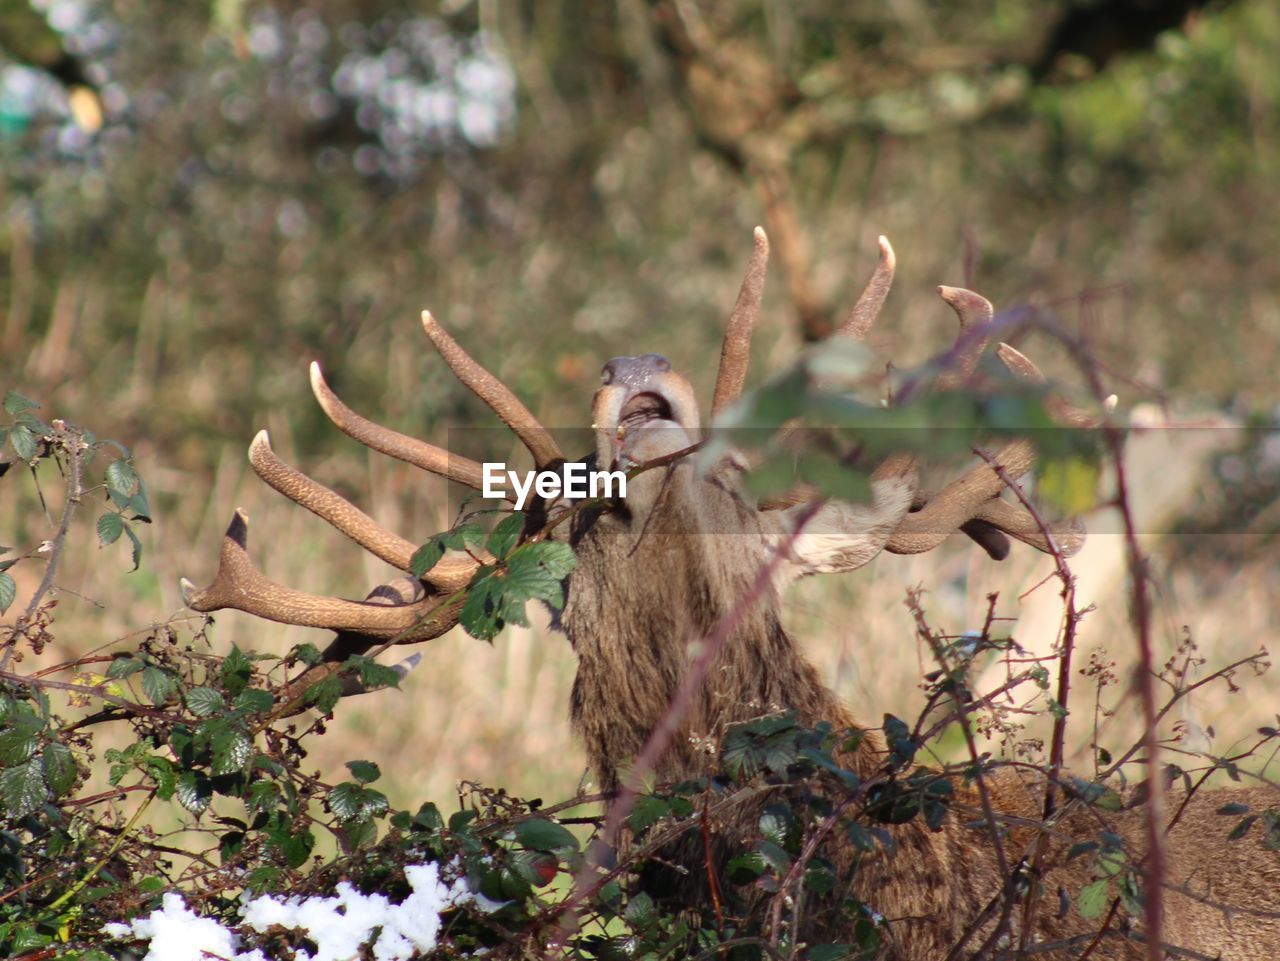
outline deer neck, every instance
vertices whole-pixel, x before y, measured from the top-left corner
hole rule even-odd
[[[572,535],[579,568],[570,579],[562,625],[580,660],[572,694],[572,720],[585,744],[594,774],[604,790],[617,788],[619,766],[638,756],[652,731],[666,717],[699,647],[733,610],[738,612],[737,626],[725,640],[655,774],[661,781],[671,781],[708,773],[719,738],[728,725],[779,711],[791,711],[804,726],[827,720],[839,729],[856,723],[782,627],[778,599],[774,590],[753,591],[753,583],[771,551],[755,511],[745,507],[729,487],[710,482],[687,484],[677,475],[670,478],[645,519],[613,512],[585,518]],[[875,745],[869,743],[853,762],[869,770],[874,764]]]

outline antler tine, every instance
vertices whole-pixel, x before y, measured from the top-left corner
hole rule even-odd
[[[319,363],[313,362],[310,366],[310,384],[318,403],[330,420],[343,432],[365,446],[415,466],[478,490],[483,490],[483,475],[481,465],[472,460],[374,423],[354,412],[341,401],[325,381]]]
[[[1022,539],[1027,539],[982,514],[990,502],[997,500],[1006,483],[990,465],[983,463],[969,470],[928,500],[919,510],[907,515],[889,540],[885,550],[900,554],[922,553],[931,550],[971,519],[986,520],[999,529]],[[993,458],[1011,480],[1020,478],[1033,466],[1035,455],[1034,446],[1028,440],[1020,439],[1006,444]],[[1007,516],[999,507],[993,511],[999,521]],[[1015,530],[1026,530],[1024,524]]]
[[[719,370],[712,402],[713,417],[736,400],[741,393],[749,366],[750,348],[753,327],[760,305],[766,277],[769,252],[769,241],[763,228],[758,226],[753,231],[753,249],[736,302],[724,332]]]
[[[896,266],[896,256],[888,239],[882,235],[878,239],[880,258],[871,278],[857,302],[838,329],[838,334],[857,340],[863,340],[876,321],[891,288]]]
[[[1055,547],[1064,556],[1070,556],[1076,553],[1084,543],[1086,534],[1082,524],[1077,517],[1047,524],[1048,532],[1053,537],[1053,546],[1047,540],[1045,533],[1032,515],[1021,507],[996,497],[984,503],[974,514],[974,519],[985,522],[1003,532],[1045,553],[1051,553]]]
[[[1102,422],[1102,418],[1075,406],[1055,394],[1050,393],[1045,399],[1045,405],[1048,412],[1056,421],[1070,427],[1083,428],[1096,427]],[[997,355],[1011,373],[1016,377],[1026,382],[1038,385],[1048,384],[1047,378],[1029,358],[1008,344],[1002,342],[997,349]],[[1110,395],[1103,404],[1114,405],[1114,395]]]
[[[455,625],[460,607],[446,595],[427,594],[412,604],[393,606],[307,594],[275,583],[262,574],[249,559],[246,548],[248,519],[243,511],[237,510],[223,538],[218,571],[212,584],[200,590],[184,577],[180,582],[183,599],[190,608],[205,613],[223,609],[234,609],[283,624],[353,632],[369,637],[404,642],[425,640],[437,637]]]
[[[971,376],[988,339],[987,332],[994,316],[993,305],[984,297],[966,289],[942,285],[938,287],[939,296],[956,312],[960,328],[949,364],[937,379],[937,387],[944,390],[953,389],[965,383]]]
[[[564,458],[553,438],[513,393],[500,381],[480,365],[442,328],[429,311],[423,310],[421,317],[424,332],[458,379],[488,405],[519,438],[533,456],[538,467],[543,468]]]
[[[271,448],[268,433],[264,430],[256,435],[249,449],[249,460],[256,474],[273,489],[317,515],[371,553],[400,570],[408,572],[415,545],[381,526],[369,516],[333,491],[279,459]],[[444,558],[424,576],[424,580],[446,592],[456,590],[466,585],[480,564],[463,555],[451,555]],[[313,373],[318,375],[318,368],[313,368]]]

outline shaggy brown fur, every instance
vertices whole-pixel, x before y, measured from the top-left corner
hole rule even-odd
[[[641,475],[617,509],[581,514],[569,534],[579,560],[561,622],[580,659],[572,697],[572,722],[586,745],[595,776],[605,790],[619,787],[619,766],[634,758],[669,707],[690,661],[689,642],[704,638],[748,592],[748,586],[775,549],[786,512],[758,512],[739,493],[730,464],[704,479],[686,461],[668,471]],[[974,788],[961,788],[941,830],[932,833],[919,819],[892,829],[897,853],[858,861],[849,844],[833,852],[838,867],[853,877],[850,893],[887,919],[891,942],[887,957],[905,961],[940,960],[971,926],[977,927],[961,957],[971,957],[994,927],[977,919],[989,904],[998,916],[1003,885],[988,830],[969,826],[981,806]],[[1244,803],[1257,812],[1280,801],[1262,788],[1203,793],[1195,797],[1169,835],[1166,942],[1194,952],[1169,957],[1218,957],[1240,961],[1280,958],[1280,853],[1264,849],[1257,830],[1242,841],[1228,842],[1226,835],[1240,819],[1214,814],[1225,803]],[[792,711],[802,726],[828,721],[837,728],[859,728],[856,718],[825,685],[781,624],[777,593],[754,605],[725,645],[679,735],[657,766],[659,780],[672,781],[705,773],[709,762],[693,745],[721,735],[728,725],[778,711]],[[1141,805],[1110,816],[1076,801],[1068,803],[1051,830],[1043,889],[1030,945],[1088,934],[1100,927],[1071,908],[1060,913],[1058,891],[1073,899],[1092,878],[1087,856],[1063,864],[1073,841],[1096,839],[1102,829],[1119,833],[1134,862],[1144,849]],[[1005,769],[987,777],[995,812],[1013,820],[1003,845],[1011,865],[1030,853],[1043,803],[1043,784]],[[1143,943],[1123,935],[1126,922],[1118,919],[1091,957],[1110,960],[1145,957]],[[872,731],[844,762],[867,778],[884,765],[884,742]],[[722,826],[728,837],[752,837],[762,801]],[[805,932],[812,938],[841,940],[840,924],[816,912]],[[686,855],[691,878],[706,877],[701,848],[694,844]],[[684,435],[652,441],[650,456],[681,446]],[[1005,945],[1020,939],[1021,905],[1010,918]],[[1073,959],[1084,949],[1079,946],[1038,957]],[[702,898],[704,889],[696,881],[685,886],[685,897]],[[877,492],[883,501],[895,497],[890,485]],[[799,558],[787,573],[807,572]],[[1168,809],[1176,810],[1182,798],[1173,796]]]

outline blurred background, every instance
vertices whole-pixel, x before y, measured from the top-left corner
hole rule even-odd
[[[154,508],[140,571],[129,573],[128,550],[96,548],[90,511],[60,574],[54,660],[104,645],[181,612],[177,577],[211,578],[220,534],[237,505],[251,514],[251,550],[272,578],[309,591],[358,597],[392,572],[256,481],[244,460],[249,439],[266,426],[278,452],[416,542],[451,523],[444,484],[364,451],[329,426],[310,397],[305,365],[314,358],[349,405],[391,427],[438,442],[493,438],[470,456],[519,459],[490,416],[433,355],[417,323],[424,306],[552,427],[583,427],[601,363],[613,355],[662,351],[709,397],[720,337],[758,223],[770,229],[775,255],[753,362],[754,379],[785,364],[851,305],[875,261],[877,234],[894,241],[900,273],[872,345],[901,365],[917,363],[949,344],[955,320],[934,293],[938,283],[976,287],[1001,308],[1034,304],[1089,344],[1122,400],[1183,422],[1252,426],[1176,431],[1135,444],[1133,468],[1156,585],[1162,658],[1189,634],[1214,668],[1268,644],[1277,621],[1280,461],[1274,372],[1280,328],[1280,7],[1271,0],[957,0],[556,0],[427,4],[357,0],[0,0],[0,385],[134,450]],[[580,785],[584,762],[566,722],[574,655],[559,635],[513,629],[489,646],[456,632],[423,648],[426,663],[397,691],[346,704],[313,755],[322,769],[357,756],[378,761],[393,804],[449,799],[459,778],[475,778],[527,796],[565,797]],[[981,625],[990,591],[1020,642],[1048,646],[1061,616],[1046,560],[1021,549],[1000,566],[958,541],[920,559],[889,557],[834,583],[804,583],[789,600],[789,620],[828,678],[869,723],[918,710],[921,652],[902,601],[906,586],[924,584],[935,627],[955,634]],[[1081,642],[1124,666],[1132,655],[1118,538],[1100,533],[1076,566],[1088,602]],[[1216,684],[1179,715],[1226,754],[1237,738],[1274,719],[1280,693],[1266,676],[1235,700]],[[0,542],[26,550],[49,534],[30,480],[11,474],[0,492]],[[279,652],[315,635],[221,613],[213,642]],[[1048,339],[1020,345],[1065,380],[1073,370]],[[1102,739],[1126,737],[1123,679]],[[43,572],[27,562],[13,568],[22,600]],[[1080,678],[1081,712],[1093,711],[1091,687]]]

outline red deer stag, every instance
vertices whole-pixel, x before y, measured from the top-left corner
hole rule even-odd
[[[872,473],[868,505],[819,500],[803,491],[757,505],[742,489],[743,457],[730,453],[707,469],[675,455],[701,441],[699,408],[689,383],[659,354],[611,359],[594,398],[595,464],[610,468],[670,459],[667,469],[633,475],[624,500],[579,511],[553,534],[570,542],[577,557],[559,623],[579,658],[570,711],[598,782],[606,791],[620,787],[620,767],[636,757],[667,712],[689,669],[691,643],[707,636],[733,612],[733,628],[654,771],[661,782],[701,776],[708,766],[706,747],[736,723],[788,711],[800,725],[859,729],[857,718],[824,683],[782,624],[779,597],[787,582],[804,574],[852,571],[882,552],[913,553],[930,550],[955,531],[965,531],[998,558],[1008,548],[1007,535],[1046,550],[1046,535],[1031,513],[999,497],[1006,483],[984,462],[932,495],[919,490],[911,457],[891,455]],[[1089,948],[1102,924],[1084,919],[1070,903],[1093,878],[1088,857],[1068,857],[1074,843],[1110,831],[1123,840],[1129,864],[1140,864],[1145,848],[1142,804],[1111,814],[1071,796],[1044,822],[1044,778],[1001,766],[976,785],[957,785],[950,811],[934,830],[917,818],[888,828],[894,843],[872,857],[837,843],[832,857],[850,894],[885,918],[885,957],[913,961],[966,957],[1019,957],[1128,959],[1150,956],[1141,924],[1108,919],[1107,933]],[[1254,835],[1229,843],[1226,835],[1239,820],[1214,814],[1227,804],[1260,812],[1278,800],[1260,788],[1173,796],[1166,842],[1164,941],[1170,958],[1280,959],[1280,856]],[[217,579],[203,590],[183,581],[184,598],[194,610],[238,609],[273,621],[338,631],[322,666],[308,671],[285,691],[286,700],[351,654],[385,641],[414,642],[438,637],[459,620],[459,593],[479,567],[474,557],[451,553],[424,575],[380,587],[364,602],[312,596],[272,583],[255,568],[245,552],[246,519],[239,511],[225,535]],[[262,479],[395,567],[408,573],[415,544],[384,529],[356,507],[276,458],[263,431],[250,445],[250,462]],[[564,462],[552,437],[508,389],[480,366],[424,311],[423,330],[448,365],[517,435],[542,470]],[[312,365],[312,389],[325,412],[342,431],[371,448],[472,488],[482,489],[480,464],[373,424],[344,406]],[[768,249],[763,231],[757,230],[753,255],[725,335],[711,414],[723,412],[743,390],[753,319],[759,307]],[[977,294],[944,286],[939,292],[960,318],[962,335],[938,381],[959,384],[973,372],[992,306]],[[893,280],[894,252],[882,239],[880,262],[866,290],[834,336],[862,339],[875,321]],[[885,770],[886,744],[878,731],[866,731],[839,759],[866,782]],[[1013,872],[1039,848],[1041,909],[1025,911]],[[800,934],[838,940],[851,922],[815,904]],[[1016,439],[993,455],[1007,477],[1018,478],[1032,467],[1032,446]],[[709,865],[699,852],[671,855],[689,865],[684,898],[702,899]],[[719,827],[728,844],[752,836],[760,803]],[[1039,371],[1003,344],[998,353],[1016,375],[1036,380]],[[772,563],[775,576],[765,598],[743,604],[760,572]],[[1051,533],[1069,550],[1079,536],[1066,526]],[[982,819],[983,803],[999,825],[1000,845]]]

